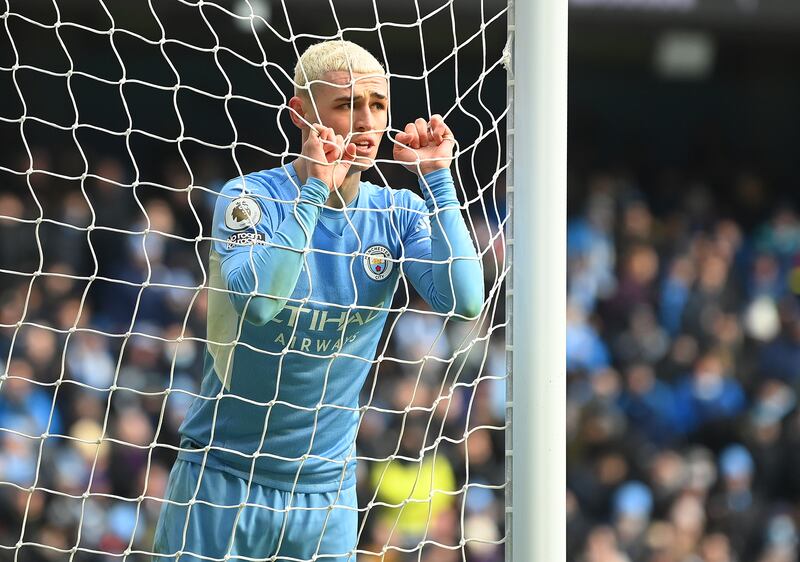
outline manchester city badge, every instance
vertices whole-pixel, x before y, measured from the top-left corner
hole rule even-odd
[[[387,278],[391,273],[394,265],[391,260],[392,256],[389,250],[385,246],[379,245],[373,245],[366,249],[363,263],[367,275],[372,279],[377,281],[381,281]]]

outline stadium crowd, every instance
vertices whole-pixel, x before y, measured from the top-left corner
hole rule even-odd
[[[178,428],[201,381],[206,317],[206,294],[201,290],[208,251],[208,236],[215,192],[227,178],[212,164],[195,171],[194,184],[212,187],[185,192],[190,179],[181,164],[164,164],[160,183],[175,190],[142,186],[132,190],[130,173],[114,157],[101,157],[92,173],[107,180],[69,181],[36,171],[28,176],[5,174],[0,198],[0,374],[0,456],[0,559],[17,559],[32,562],[67,560],[94,562],[117,560],[147,560],[166,482],[178,446]],[[365,386],[363,403],[368,405],[359,434],[359,502],[363,509],[360,548],[386,556],[359,556],[365,560],[463,560],[496,562],[502,559],[503,493],[504,353],[502,329],[495,332],[488,346],[483,338],[469,354],[456,354],[463,342],[484,334],[470,325],[443,321],[442,317],[408,312],[388,321],[386,359]],[[487,286],[493,286],[502,255],[499,237],[486,255]],[[45,148],[34,149],[34,170],[51,170],[60,166]],[[462,535],[487,541],[460,543]],[[17,169],[27,169],[28,157],[22,157]],[[484,228],[482,248],[491,243]],[[411,306],[425,309],[419,298]],[[437,358],[419,362],[426,354]]]
[[[575,208],[568,222],[567,403],[568,488],[567,493],[568,560],[578,562],[797,562],[800,495],[800,411],[796,407],[800,375],[800,219],[790,202],[769,201],[763,180],[753,174],[742,174],[730,184],[723,199],[702,183],[681,180],[673,174],[644,190],[629,173],[594,173],[585,183],[585,191],[569,193]]]

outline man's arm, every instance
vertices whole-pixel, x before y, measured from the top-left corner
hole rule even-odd
[[[236,252],[228,252],[221,262],[221,272],[227,288],[231,291],[231,299],[235,309],[249,322],[258,325],[266,324],[283,308],[295,287],[304,262],[304,251],[315,228],[323,204],[333,190],[343,181],[356,153],[355,145],[351,143],[345,146],[343,138],[331,129],[315,123],[304,140],[301,156],[306,159],[308,178],[302,188],[292,213],[288,213],[274,231],[264,227],[255,229],[254,235],[263,235],[265,244],[259,244],[258,238]],[[222,223],[217,215],[215,223],[220,226],[228,216],[222,216]],[[269,213],[264,213],[264,219],[268,223]]]
[[[258,230],[266,230],[264,243],[241,247],[236,251],[228,253],[221,262],[221,272],[227,288],[231,293],[231,300],[237,312],[252,324],[262,325],[270,321],[284,306],[295,287],[304,262],[304,250],[316,225],[321,208],[330,193],[328,187],[323,181],[312,177],[302,187],[294,212],[288,214],[271,234],[266,227]]]
[[[472,240],[460,210],[452,175],[449,169],[438,169],[420,178],[420,185],[425,197],[425,206],[432,215],[430,219],[430,236],[427,232],[425,217],[421,215],[413,231],[404,241],[405,249],[404,258],[413,258],[404,263],[404,271],[417,291],[435,311],[443,313],[453,311],[455,315],[471,320],[480,314],[484,299],[484,289],[481,265]]]
[[[404,240],[405,257],[429,261],[407,261],[404,270],[414,286],[436,312],[452,312],[465,319],[472,319],[478,316],[482,308],[484,296],[481,265],[460,210],[453,179],[449,168],[453,158],[454,137],[440,115],[433,115],[429,121],[420,118],[409,124],[395,137],[394,158],[418,175],[428,212],[432,214],[430,238],[421,235],[418,226],[409,232]]]

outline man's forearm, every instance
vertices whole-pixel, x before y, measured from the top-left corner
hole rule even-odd
[[[268,242],[251,246],[247,252],[240,252],[228,257],[222,265],[222,272],[234,306],[239,314],[244,314],[246,320],[254,324],[262,325],[269,321],[282,309],[295,287],[304,262],[304,250],[316,225],[322,205],[329,195],[329,188],[320,180],[311,177],[301,189],[300,197],[293,213],[288,213]]]
[[[457,315],[472,318],[478,316],[482,307],[484,295],[481,266],[471,237],[461,213],[453,179],[449,169],[442,169],[430,173],[419,179],[428,209],[433,215],[431,219],[431,259],[436,263],[432,264],[432,287],[427,298],[428,302],[436,311],[443,312],[453,310]]]

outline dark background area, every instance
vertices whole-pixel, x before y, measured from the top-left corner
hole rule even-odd
[[[376,4],[381,32],[375,32],[376,14],[369,2],[271,2],[270,30],[259,20],[255,24],[259,40],[249,30],[236,27],[234,19],[220,7],[230,10],[238,5],[230,0],[197,8],[194,1],[159,0],[151,11],[145,2],[105,1],[110,17],[98,2],[83,0],[58,5],[59,14],[48,0],[11,1],[11,9],[22,17],[7,18],[7,32],[2,32],[2,67],[10,69],[16,61],[13,46],[20,55],[18,63],[57,73],[84,72],[110,83],[76,74],[70,79],[24,68],[1,74],[0,95],[5,101],[1,117],[15,119],[23,113],[14,78],[25,98],[26,114],[68,128],[76,119],[69,93],[74,96],[81,125],[75,139],[90,157],[126,152],[123,133],[129,126],[169,140],[159,140],[137,132],[130,134],[130,150],[140,170],[140,181],[158,181],[157,171],[165,159],[182,160],[175,138],[186,137],[180,146],[190,163],[212,160],[227,178],[237,173],[234,158],[245,169],[272,167],[282,154],[298,152],[299,140],[282,106],[291,93],[293,70],[298,54],[312,43],[337,32],[337,19],[346,39],[357,41],[385,60],[391,73],[399,76],[391,81],[392,96],[405,101],[392,112],[393,126],[398,130],[421,113],[443,113],[464,144],[493,127],[491,115],[501,115],[505,102],[505,69],[498,67],[482,80],[480,76],[498,59],[486,60],[482,52],[497,53],[506,40],[505,21],[498,1],[484,8],[467,2],[456,9],[458,25],[454,25],[447,3],[402,1]],[[56,166],[63,173],[76,176],[84,170],[72,133],[29,120],[23,129],[30,145],[58,142],[62,148]],[[488,182],[495,167],[496,143],[487,143],[475,158],[482,183]],[[6,159],[20,154],[19,124],[5,122],[0,131]],[[113,34],[95,33],[70,25],[59,26],[59,34],[26,21],[25,17],[52,26],[57,20],[108,31],[114,22],[126,22]],[[423,44],[426,67],[433,68],[426,83],[420,79],[423,69]],[[134,174],[130,157],[124,163],[129,174]],[[84,125],[101,127],[117,134],[98,131]],[[234,134],[241,145],[231,151]],[[122,87],[115,83],[123,77],[123,65],[126,82]],[[230,90],[235,97],[226,103],[224,97]],[[161,47],[162,28],[168,42]],[[390,157],[388,142],[382,156]],[[179,82],[182,86],[177,93],[172,88]],[[73,63],[59,43],[60,37]],[[456,56],[448,56],[458,43]],[[131,115],[131,124],[126,114],[125,103]],[[286,135],[275,134],[278,126]],[[421,28],[414,23],[422,17]]]
[[[792,187],[800,170],[797,146],[800,140],[800,74],[796,71],[800,52],[800,9],[792,3],[761,2],[757,11],[737,11],[732,1],[723,9],[720,4],[706,3],[691,13],[656,10],[573,9],[570,14],[569,135],[569,168],[572,179],[598,167],[621,167],[635,173],[655,191],[671,171],[703,179],[714,193],[715,203],[722,212],[743,211],[734,191],[737,176],[750,171],[768,179],[764,194],[767,206],[777,199],[795,198]],[[705,33],[714,43],[715,55],[707,75],[700,78],[670,79],[658,74],[655,63],[658,41],[665,33],[677,30]],[[570,202],[580,201],[581,182],[570,183]]]

